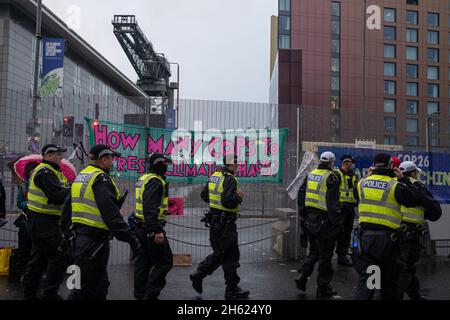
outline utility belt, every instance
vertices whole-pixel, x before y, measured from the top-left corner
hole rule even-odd
[[[402,222],[401,227],[401,231],[404,239],[410,239],[420,237],[423,235],[424,229],[424,224],[406,222]]]
[[[110,232],[106,230],[85,225],[84,224],[74,223],[73,225],[73,229],[76,235],[86,235],[91,237],[94,238],[94,242],[96,240],[100,240],[110,234]]]
[[[29,210],[27,216],[29,220],[41,220],[52,221],[56,222],[60,220],[62,216],[58,215],[53,215],[40,213]]]
[[[205,211],[205,215],[203,219],[201,219],[201,222],[204,222],[206,227],[208,227],[208,228],[213,224],[220,223],[218,224],[229,223],[234,223],[237,219],[238,218],[237,214],[233,213],[210,208],[209,211]]]
[[[145,228],[147,227],[147,223],[146,225],[145,220],[135,217],[134,220],[136,227],[141,228]],[[167,222],[167,221],[162,220],[158,220],[162,227],[166,227],[165,226]]]
[[[401,228],[388,230],[389,229],[368,229],[363,227],[362,229],[361,227],[361,235],[368,236],[374,235],[387,236],[392,240],[390,241],[396,242],[402,234],[402,232]]]

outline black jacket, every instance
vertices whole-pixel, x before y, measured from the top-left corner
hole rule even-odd
[[[398,180],[398,184],[395,190],[394,196],[398,203],[407,207],[415,207],[419,205],[419,203],[414,190],[411,183],[408,178],[404,177]],[[373,170],[372,174],[384,175],[393,178],[396,176],[393,170],[385,168],[377,168]],[[361,223],[362,227],[370,229],[391,229],[385,226],[369,223]],[[354,188],[354,195],[356,200],[359,201],[358,188]]]
[[[34,182],[36,186],[42,189],[48,199],[48,204],[61,205],[63,204],[67,196],[70,192],[70,188],[66,188],[62,186],[60,181],[56,175],[52,171],[47,168],[44,168],[37,172],[34,178]],[[60,167],[57,164],[44,160],[41,162],[52,166],[56,170],[60,171]]]
[[[6,193],[2,182],[0,179],[0,216],[2,216],[6,214]]]
[[[442,214],[442,210],[440,205],[438,201],[434,199],[432,194],[427,188],[424,184],[419,181],[412,183],[418,195],[420,205],[425,209],[425,219],[432,221],[436,221],[440,218]]]
[[[114,237],[121,241],[130,243],[135,240],[134,233],[130,231],[120,212],[120,209],[116,194],[115,188],[108,173],[106,172],[98,175],[93,183],[92,187],[96,203],[101,215],[103,221]],[[66,233],[71,223],[72,209],[70,193],[66,200],[61,220],[61,226],[64,233]],[[95,228],[83,225],[79,225],[81,229],[91,231],[93,234],[106,233],[105,231]]]
[[[340,197],[340,177],[339,173],[335,172],[329,168],[327,164],[319,164],[318,169],[325,169],[333,172],[335,174],[330,174],[326,182],[327,186],[326,198],[328,219],[333,223],[340,223],[341,206],[339,201]],[[305,218],[308,212],[319,212],[323,210],[314,208],[310,208],[305,206],[305,202],[307,183],[307,177],[302,185],[299,190],[297,199],[299,210],[301,217]]]
[[[162,183],[156,179],[151,179],[147,184],[144,191],[143,196],[143,213],[146,226],[147,230],[150,232],[160,233],[164,232],[163,226],[159,220],[158,221],[159,210],[162,200],[164,193],[168,196],[169,192],[168,193],[169,187],[166,181],[166,190],[164,190]],[[149,172],[159,175],[165,182],[166,177],[158,172],[154,171]]]
[[[242,203],[243,200],[237,194],[237,183],[232,173],[230,173],[226,168],[222,171],[225,177],[224,179],[223,188],[224,190],[221,196],[221,202],[223,207],[231,209],[235,209],[238,205]],[[201,193],[201,197],[205,202],[209,203],[209,197],[208,182],[204,187]]]

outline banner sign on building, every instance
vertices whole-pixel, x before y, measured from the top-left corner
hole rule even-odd
[[[336,168],[341,166],[340,158],[345,154],[350,154],[356,159],[356,173],[361,177],[366,177],[368,169],[372,164],[374,156],[378,153],[387,153],[397,157],[402,161],[413,161],[422,171],[420,181],[427,185],[428,189],[432,192],[434,196],[440,203],[450,204],[450,154],[436,153],[399,151],[397,152],[382,150],[355,148],[327,147],[318,147],[318,154],[327,151],[332,151],[336,156]]]
[[[60,38],[43,38],[43,53],[42,72],[41,95],[45,97],[52,96],[61,96],[63,92],[63,76],[64,56],[65,40]]]
[[[89,127],[90,145],[101,144],[106,144],[123,155],[115,160],[116,174],[121,177],[135,179],[146,171],[145,161],[151,153],[161,153],[171,158],[173,162],[169,167],[167,174],[169,181],[181,182],[193,184],[198,183],[205,183],[214,172],[222,168],[224,156],[235,155],[238,163],[237,174],[240,183],[263,182],[282,183],[282,175],[284,148],[284,144],[288,129],[245,129],[221,130],[215,129],[203,130],[197,127],[193,131],[181,129],[146,128],[142,126],[126,125],[86,118]]]

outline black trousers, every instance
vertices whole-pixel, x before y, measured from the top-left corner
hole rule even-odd
[[[43,274],[46,273],[46,279],[42,287],[43,291],[43,296],[50,298],[58,293],[59,286],[63,282],[68,264],[68,256],[57,251],[62,241],[62,237],[59,227],[59,220],[45,219],[35,217],[31,217],[27,225],[29,234],[31,235],[32,246],[30,259],[27,265],[23,279],[24,295],[25,299],[31,299],[37,296],[37,292],[39,288]]]
[[[354,221],[355,215],[355,207],[352,205],[343,204],[342,209],[342,214],[343,218],[342,222],[343,222],[341,230],[337,237],[336,246],[336,253],[340,256],[346,256],[349,252],[350,243],[351,239],[351,235],[353,228]]]
[[[400,239],[400,253],[399,257],[400,265],[399,286],[400,294],[400,298],[402,298],[404,293],[407,293],[411,300],[418,300],[421,298],[420,291],[420,282],[416,274],[415,263],[419,260],[420,256],[421,242],[421,232],[413,232],[409,236],[405,235]]]
[[[399,273],[398,256],[398,240],[394,242],[391,238],[392,231],[386,230],[375,230],[361,229],[360,242],[362,253],[357,255],[353,255],[354,266],[359,275],[359,279],[356,292],[356,300],[369,300],[373,298],[375,290],[368,287],[368,279],[374,275],[367,272],[369,266],[378,266],[380,270],[380,291],[382,300],[395,300],[399,299],[398,288],[398,277]]]
[[[81,278],[81,288],[73,290],[69,298],[72,300],[106,300],[110,284],[107,271],[107,266],[109,258],[109,254],[110,250],[108,242],[98,251],[94,258],[91,257],[92,253],[98,248],[104,239],[101,237],[78,233],[74,242],[73,252],[74,264],[80,268]]]
[[[141,226],[136,226],[136,235],[140,242],[142,249],[142,253],[140,254],[135,262],[134,287],[134,295],[136,299],[156,299],[166,284],[166,276],[173,266],[173,256],[169,242],[166,237],[162,244],[155,244],[154,237],[148,238],[147,233],[145,228]]]
[[[308,254],[304,260],[302,265],[299,271],[304,277],[308,277],[313,273],[315,265],[319,260],[319,255],[317,245],[317,239],[315,236],[309,235],[308,236],[309,249]]]
[[[204,259],[198,266],[197,270],[201,275],[203,277],[210,275],[221,265],[224,272],[225,283],[227,287],[235,287],[240,282],[240,278],[237,273],[237,270],[240,266],[239,262],[240,254],[238,244],[238,236],[236,224],[234,220],[227,220],[224,218],[220,219],[220,217],[214,216],[211,223],[210,230],[210,241],[213,252]]]
[[[26,220],[22,220],[18,227],[18,244],[16,272],[16,275],[19,279],[25,272],[26,268],[31,256],[32,245],[32,241],[29,232],[28,223]]]

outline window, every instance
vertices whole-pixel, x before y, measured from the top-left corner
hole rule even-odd
[[[430,61],[434,62],[438,62],[439,60],[439,49],[433,48],[427,48],[427,59]]]
[[[406,49],[406,59],[409,60],[418,60],[418,47],[413,47],[407,46]]]
[[[450,31],[448,34],[448,43],[450,46]]]
[[[389,40],[396,40],[396,28],[391,26],[384,26],[384,39]]]
[[[435,114],[439,112],[439,103],[437,102],[428,102],[427,105],[427,114],[430,115]]]
[[[427,18],[427,22],[428,26],[434,27],[438,27],[439,25],[439,14],[435,13],[428,13]]]
[[[339,27],[339,21],[332,21],[331,24],[331,33],[333,34],[337,34],[337,36],[340,32]]]
[[[450,80],[450,67],[448,70],[448,80]],[[450,94],[449,97],[450,99]]]
[[[407,64],[406,67],[406,76],[409,78],[418,78],[418,65],[412,64]]]
[[[290,0],[279,0],[279,10],[286,11],[290,11]]]
[[[418,112],[418,101],[408,100],[406,102],[406,107],[405,109],[407,114],[417,114]]]
[[[339,40],[332,40],[331,45],[331,52],[334,53],[339,53],[339,47],[340,45]]]
[[[439,145],[439,138],[435,137],[433,137],[432,140],[432,146],[434,147],[438,147]]]
[[[331,61],[331,70],[334,72],[339,72],[340,70],[340,66],[339,59],[337,58],[332,58]]]
[[[384,99],[384,112],[387,113],[395,113],[396,111],[396,100],[392,99]]]
[[[438,80],[439,76],[439,67],[433,66],[428,66],[427,71],[427,79],[432,80]]]
[[[384,144],[387,145],[394,145],[396,142],[396,137],[394,136],[384,136]]]
[[[336,2],[332,2],[331,5],[331,15],[334,16],[340,16],[340,3]]]
[[[430,44],[438,44],[439,42],[439,32],[435,31],[428,31],[427,34],[427,43]]]
[[[418,31],[417,29],[413,29],[407,28],[406,31],[406,41],[409,42],[418,42]]]
[[[394,81],[384,81],[384,93],[388,95],[395,95],[396,91],[396,82]]]
[[[396,46],[394,45],[389,44],[385,44],[384,47],[384,57],[387,58],[395,58],[396,56]]]
[[[384,119],[385,131],[395,131],[396,129],[396,119],[392,117],[385,117]]]
[[[406,95],[411,96],[418,96],[418,85],[417,83],[407,82],[406,85]]]
[[[279,38],[279,48],[282,49],[289,49],[290,47],[290,36],[288,35],[280,35]]]
[[[395,22],[396,20],[396,10],[392,8],[384,8],[384,21],[389,22]]]
[[[409,5],[418,5],[418,0],[408,0],[405,2]]]
[[[418,13],[417,11],[413,11],[407,10],[406,15],[406,22],[409,24],[418,24]]]
[[[435,84],[428,84],[427,87],[427,91],[428,97],[438,98],[439,94],[439,85]]]
[[[331,90],[335,91],[339,91],[339,77],[333,76],[331,78]]]
[[[339,109],[339,97],[337,96],[332,96],[331,99],[331,108],[334,109]]]
[[[406,119],[406,132],[417,133],[418,129],[418,120],[416,119]]]
[[[285,15],[280,15],[279,18],[279,30],[282,31],[289,31],[290,29],[290,17]]]
[[[407,146],[417,146],[418,144],[418,137],[416,136],[406,136],[405,138],[405,142]]]
[[[431,122],[431,132],[434,134],[439,134],[439,120],[435,119],[432,119]]]
[[[394,63],[389,63],[385,62],[384,65],[384,75],[387,76],[395,76],[396,74],[396,64]]]

